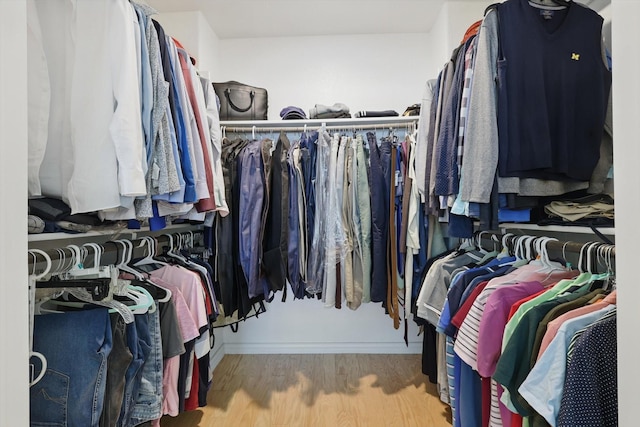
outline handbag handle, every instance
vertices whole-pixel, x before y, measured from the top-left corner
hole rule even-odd
[[[248,107],[244,109],[238,107],[232,102],[230,94],[230,89],[226,88],[224,92],[229,104],[235,111],[242,112],[246,112],[252,107],[254,99],[255,93],[255,91],[250,91],[250,95],[251,101]]]

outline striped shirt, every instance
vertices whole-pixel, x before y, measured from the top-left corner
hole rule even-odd
[[[540,272],[542,265],[538,262],[534,261],[506,275],[492,279],[476,299],[458,331],[455,349],[462,359],[474,369],[479,371],[482,376],[489,377],[492,374],[478,368],[478,333],[480,329],[480,320],[482,319],[486,304],[492,293],[502,286],[525,282],[543,281],[545,283],[554,282],[563,278],[572,277],[576,274],[568,270],[550,273],[544,272]],[[500,346],[497,350],[499,356],[501,349]]]
[[[464,137],[469,106],[469,102],[471,93],[471,88],[473,77],[473,66],[477,44],[477,38],[474,37],[469,46],[465,54],[464,61],[464,79],[462,96],[460,106],[458,135],[457,154],[458,178],[460,178],[463,158],[464,144]]]

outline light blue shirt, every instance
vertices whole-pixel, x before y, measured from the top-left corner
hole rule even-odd
[[[171,72],[174,83],[170,89],[174,93],[175,122],[177,126],[175,133],[179,151],[182,168],[183,176],[185,182],[184,203],[195,203],[198,199],[196,195],[196,186],[194,170],[195,165],[191,162],[190,145],[186,128],[188,121],[185,115],[186,113],[185,106],[182,104],[183,100],[180,95],[179,85],[185,84],[179,77],[175,67],[179,66],[177,58],[174,57],[172,49],[168,49],[171,66]]]
[[[568,320],[561,325],[556,335],[519,388],[518,391],[537,412],[546,419],[551,426],[555,427],[561,401],[566,371],[566,360],[567,350],[573,336],[576,332],[594,322],[615,308],[614,304],[594,312]]]
[[[147,43],[147,34],[148,16],[154,12],[143,5],[131,2],[138,16],[138,21],[140,29],[141,42],[139,47],[140,49],[140,88],[141,102],[142,124],[144,134],[147,164],[151,164],[153,127],[152,119],[153,95],[152,78],[150,64],[150,58]]]

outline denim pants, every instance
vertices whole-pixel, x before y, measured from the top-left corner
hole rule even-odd
[[[112,333],[112,349],[107,360],[108,365],[104,406],[100,422],[100,427],[109,427],[115,425],[121,411],[124,394],[125,384],[125,374],[133,358],[132,354],[127,346],[126,335],[126,325],[124,319],[118,313],[110,314]]]
[[[349,212],[352,230],[351,237],[352,249],[351,264],[353,296],[350,301],[347,288],[347,303],[349,308],[356,309],[363,302],[370,302],[371,272],[371,214],[367,166],[362,135],[358,135],[352,145],[351,159],[346,160],[350,170],[349,188],[352,207]],[[347,277],[347,286],[351,285]]]
[[[86,427],[98,426],[103,409],[106,382],[107,360],[112,347],[112,331],[108,310],[103,308],[57,314],[41,315],[35,316],[33,350],[43,354],[47,360],[47,369],[43,378],[30,389],[30,425],[38,427],[51,426]]]
[[[135,322],[127,326],[127,343],[133,355],[133,359],[125,375],[125,390],[121,412],[118,421],[118,426],[128,426],[130,421],[137,394],[142,378],[142,373],[143,367],[151,351],[151,337],[149,331],[149,314],[141,314],[135,316]]]
[[[153,313],[147,313],[148,321],[148,328],[151,346],[149,355],[146,360],[142,368],[140,382],[137,394],[134,398],[134,404],[131,411],[131,416],[127,426],[134,426],[162,417],[162,392],[163,366],[162,343],[160,325],[159,310],[156,309]]]
[[[333,307],[336,303],[337,276],[337,265],[340,261],[340,251],[344,241],[344,235],[342,227],[342,186],[344,170],[344,148],[341,149],[340,142],[340,136],[335,133],[331,141],[327,186],[327,209],[323,211],[323,215],[318,215],[318,220],[324,220],[326,224],[324,267],[325,270],[322,297],[325,307]]]
[[[389,231],[390,211],[389,207],[390,189],[391,144],[386,140],[381,141],[381,146],[377,144],[376,137],[373,132],[367,132],[370,151],[370,176],[372,235],[372,262],[371,285],[371,302],[386,302],[387,295],[388,279],[387,253],[389,241]]]
[[[316,215],[313,224],[313,231],[310,235],[312,239],[309,254],[309,266],[307,272],[308,276],[306,289],[308,293],[315,295],[321,293],[323,289],[325,270],[324,262],[326,247],[326,237],[328,224],[323,215]],[[322,132],[317,140],[316,169],[315,175],[316,179],[313,187],[316,207],[321,207],[323,213],[328,209],[328,192],[329,166],[331,155],[331,136],[326,132]]]

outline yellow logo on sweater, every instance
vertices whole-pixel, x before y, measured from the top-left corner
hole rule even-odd
[[[574,53],[571,54],[571,59],[577,61],[580,59],[580,54]]]

